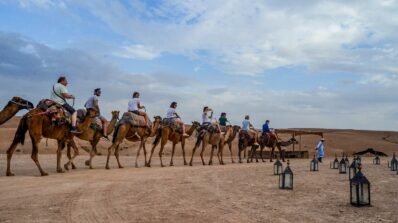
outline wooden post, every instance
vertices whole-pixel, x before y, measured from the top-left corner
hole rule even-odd
[[[301,152],[301,135],[300,133],[299,142],[299,149]]]
[[[295,150],[295,144],[293,144],[293,153]],[[292,137],[295,138],[295,133],[292,133]]]

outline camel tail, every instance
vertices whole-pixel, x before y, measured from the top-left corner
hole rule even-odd
[[[14,137],[13,144],[15,144],[22,143],[20,144],[24,145],[25,137],[26,133],[28,129],[27,118],[27,116],[23,116],[22,119],[21,119]]]
[[[158,144],[161,138],[162,134],[162,130],[160,127],[157,131],[156,136],[153,142],[153,146],[154,145]]]

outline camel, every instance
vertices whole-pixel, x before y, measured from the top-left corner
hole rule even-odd
[[[275,139],[266,134],[263,134],[260,138],[259,142],[260,146],[260,157],[263,162],[265,162],[262,155],[265,146],[266,147],[271,148],[270,161],[271,163],[273,160],[275,147],[277,147],[279,151],[280,157],[284,163],[285,161],[285,150],[281,150],[283,149],[280,147],[285,147],[289,146],[293,144],[298,144],[298,141],[294,138],[292,138],[287,141],[279,141],[279,142]],[[252,148],[250,155],[251,163],[253,160],[253,156],[256,156],[256,162],[258,162],[257,154],[255,154],[257,148]],[[249,161],[249,156],[247,159],[248,163]]]
[[[249,139],[248,135],[244,131],[240,131],[238,137],[238,148],[239,152],[238,155],[239,159],[239,163],[242,163],[241,157],[241,153],[243,150],[246,155],[246,148],[250,146],[251,147],[251,151],[254,150],[255,150],[260,146],[255,144],[255,139],[250,137]],[[246,161],[249,162],[249,160]],[[247,157],[248,159],[248,156]]]
[[[16,115],[17,112],[23,109],[33,109],[34,107],[32,103],[19,97],[13,97],[3,109],[4,110],[0,111],[0,125],[4,124],[6,122]]]
[[[150,168],[152,156],[157,145],[161,142],[161,147],[159,152],[159,156],[161,165],[161,167],[164,167],[162,160],[162,156],[164,147],[168,141],[172,141],[172,152],[171,157],[170,166],[173,166],[173,159],[175,151],[175,148],[176,144],[181,143],[182,150],[184,162],[184,165],[188,165],[187,164],[185,157],[185,139],[187,138],[182,136],[182,132],[179,132],[174,130],[170,127],[165,126],[161,128],[160,128],[153,143],[153,145],[150,156],[148,162],[146,166]],[[190,128],[186,133],[190,136],[192,135],[194,131],[200,127],[200,123],[196,122],[192,122],[192,124]]]
[[[232,132],[228,138],[225,143],[227,144],[230,152],[231,156],[232,163],[236,163],[235,162],[233,158],[232,147],[232,143],[240,129],[240,126],[234,125],[232,129]]]
[[[116,158],[119,169],[124,167],[120,164],[119,157],[119,146],[123,141],[125,139],[134,142],[140,141],[140,145],[137,154],[135,162],[135,167],[138,167],[138,160],[140,153],[141,149],[143,149],[145,158],[145,164],[147,164],[146,149],[145,144],[148,137],[154,137],[156,133],[160,127],[160,125],[162,118],[159,116],[155,116],[151,128],[146,127],[142,126],[142,127],[133,126],[129,123],[125,123],[119,124],[114,132],[113,137],[113,143],[108,149],[107,159],[105,168],[110,170],[109,163],[110,155],[113,149],[115,151],[114,154]]]
[[[87,159],[85,163],[90,169],[93,169],[92,164],[92,160],[97,153],[97,146],[102,136],[103,138],[103,132],[101,131],[94,130],[93,128],[89,128],[88,130],[81,134],[75,135],[80,139],[85,141],[89,141],[92,147],[89,153],[90,157],[88,161]],[[76,168],[73,162],[74,158],[79,155],[79,151],[77,147],[73,147],[72,148],[74,148],[74,153],[73,158],[71,155],[71,146],[68,142],[67,147],[67,155],[69,160],[64,166],[65,170],[69,170],[69,165],[71,165],[73,169],[77,169]],[[112,118],[109,124],[107,129],[107,133],[110,134],[114,131],[117,121],[119,118],[119,111],[112,111],[111,114],[112,114]]]
[[[203,166],[204,165],[206,165],[203,158],[203,154],[206,147],[210,144],[212,147],[210,158],[208,165],[212,165],[212,160],[214,152],[215,149],[218,148],[218,151],[217,156],[221,165],[224,165],[223,158],[223,148],[227,139],[230,137],[232,131],[232,127],[227,125],[225,133],[223,136],[221,133],[211,133],[208,131],[204,130],[202,131],[206,131],[203,137],[202,138],[200,133],[198,137],[192,152],[191,159],[189,165],[192,166],[193,164],[193,158],[196,150],[200,145],[202,142],[202,149],[200,154]]]
[[[42,169],[38,159],[38,153],[39,149],[38,145],[40,141],[43,137],[57,140],[58,145],[57,152],[57,172],[61,173],[65,171],[61,167],[60,161],[61,163],[62,150],[65,146],[65,143],[69,142],[72,146],[76,146],[73,140],[73,136],[69,131],[69,125],[65,124],[59,126],[53,125],[51,119],[40,109],[36,108],[31,110],[25,115],[21,119],[16,133],[13,141],[11,145],[7,151],[7,167],[6,176],[15,176],[10,170],[11,159],[16,147],[19,143],[24,144],[25,135],[28,130],[31,138],[32,144],[32,152],[31,157],[37,166],[42,176],[47,176],[48,174]],[[79,124],[78,127],[80,131],[85,132],[90,126],[91,122],[91,118],[88,114],[82,123]]]

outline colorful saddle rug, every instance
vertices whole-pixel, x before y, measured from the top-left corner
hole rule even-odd
[[[144,116],[138,115],[134,113],[130,112],[125,112],[120,120],[119,124],[125,124],[127,123],[133,126],[134,127],[147,127]]]

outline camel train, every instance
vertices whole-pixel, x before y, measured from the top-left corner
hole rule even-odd
[[[287,141],[279,141],[263,133],[256,141],[238,126],[228,125],[218,129],[213,126],[204,126],[195,120],[186,130],[179,125],[159,116],[155,116],[148,126],[147,119],[143,116],[130,112],[125,112],[120,120],[118,111],[112,111],[112,117],[106,129],[107,134],[113,134],[112,143],[108,150],[105,168],[110,169],[109,163],[110,157],[113,151],[119,168],[123,168],[119,159],[119,147],[123,140],[134,142],[140,142],[135,161],[135,167],[139,167],[138,160],[141,150],[144,151],[145,167],[151,167],[151,161],[156,148],[160,143],[159,156],[161,168],[165,166],[162,159],[164,147],[170,140],[172,144],[170,166],[174,165],[173,159],[176,145],[181,144],[183,164],[192,166],[196,150],[201,146],[200,157],[203,165],[206,165],[203,155],[207,147],[211,146],[211,151],[208,165],[212,165],[215,151],[220,165],[224,165],[223,154],[224,147],[228,146],[232,163],[235,162],[232,150],[232,144],[235,138],[238,137],[238,152],[239,162],[242,163],[241,152],[247,153],[245,149],[249,148],[249,155],[247,155],[247,163],[252,162],[254,157],[258,160],[256,150],[260,147],[260,159],[265,162],[262,154],[265,146],[271,149],[270,162],[273,158],[275,147],[279,149],[280,160],[285,161],[285,151],[281,148],[298,143],[294,138]],[[75,142],[75,137],[90,143],[89,159],[84,162],[89,168],[93,169],[92,161],[97,153],[97,146],[101,138],[104,137],[104,130],[94,125],[94,119],[98,114],[79,109],[78,113],[85,114],[78,117],[77,127],[81,133],[76,134],[70,131],[70,114],[60,106],[48,100],[42,100],[35,108],[31,102],[18,97],[13,97],[0,113],[0,125],[13,118],[19,110],[28,109],[27,113],[21,118],[13,140],[7,151],[7,164],[6,175],[11,176],[15,175],[11,172],[11,162],[12,156],[18,144],[24,144],[27,131],[32,143],[32,150],[31,157],[43,177],[48,175],[41,166],[38,158],[39,144],[42,138],[56,139],[57,143],[57,162],[56,171],[62,173],[66,170],[77,168],[73,161],[80,152]],[[188,137],[192,137],[196,131],[196,142],[192,149],[190,161],[186,160],[185,142]],[[148,160],[147,155],[146,144],[149,138],[154,138]],[[62,168],[61,164],[62,152],[65,147],[67,148],[67,161]]]

